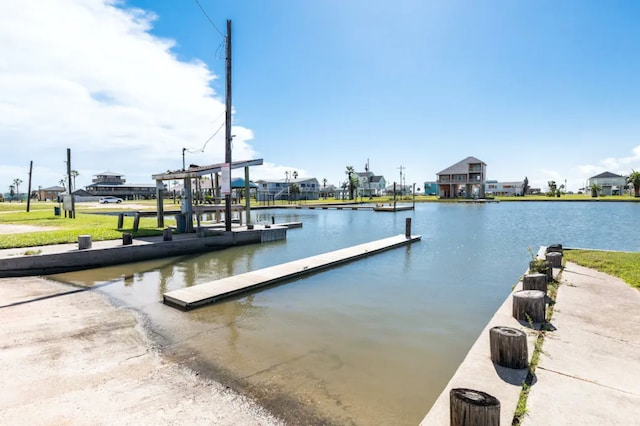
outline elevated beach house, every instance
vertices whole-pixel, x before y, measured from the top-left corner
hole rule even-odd
[[[107,171],[95,175],[91,184],[84,188],[92,196],[114,196],[125,199],[154,199],[156,196],[156,184],[127,184],[124,175]]]
[[[459,197],[470,198],[484,198],[485,194],[486,168],[486,164],[480,160],[474,157],[468,157],[463,160],[437,173],[437,182],[439,189],[439,198],[455,198]]]
[[[627,177],[619,175],[606,171],[588,179],[587,185],[587,189],[595,185],[600,187],[599,195],[621,195],[623,194],[627,184]]]
[[[290,201],[303,200],[318,200],[319,196],[320,186],[317,178],[289,178],[278,180],[258,180],[255,182],[258,186],[257,193],[257,201],[267,201],[286,200]],[[298,188],[293,190],[294,185]]]

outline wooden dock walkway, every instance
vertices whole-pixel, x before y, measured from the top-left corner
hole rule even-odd
[[[421,235],[413,235],[409,237],[402,235],[386,238],[290,262],[217,280],[202,284],[165,293],[162,298],[165,304],[185,310],[189,310],[204,305],[212,303],[225,298],[314,272],[354,260],[393,248],[410,244],[421,239]]]

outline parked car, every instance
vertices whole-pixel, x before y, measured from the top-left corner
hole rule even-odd
[[[112,196],[108,196],[100,198],[99,202],[103,204],[108,203],[121,203],[123,200],[120,198]]]

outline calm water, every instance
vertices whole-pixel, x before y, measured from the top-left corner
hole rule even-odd
[[[256,222],[302,221],[303,229],[288,230],[287,241],[240,247],[199,255],[58,275],[58,279],[85,285],[112,282],[100,289],[122,304],[142,311],[149,317],[157,342],[168,356],[187,363],[257,398],[263,405],[294,423],[341,424],[417,424],[425,415],[481,331],[529,264],[528,248],[557,242],[565,246],[640,251],[640,235],[634,223],[640,215],[640,203],[595,203],[505,202],[498,204],[420,204],[415,211],[395,213],[343,210],[274,210],[253,212]],[[422,241],[246,296],[186,313],[161,305],[163,292],[393,235],[404,233],[405,217],[412,217],[414,234],[422,234]]]

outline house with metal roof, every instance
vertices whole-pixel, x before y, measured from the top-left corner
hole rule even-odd
[[[60,194],[64,193],[66,191],[66,187],[56,185],[51,187],[43,188],[39,188],[37,191],[38,201],[57,201]]]
[[[485,194],[486,168],[486,164],[477,158],[470,156],[437,173],[437,181],[439,189],[439,198],[454,198],[458,197],[473,198],[484,198]]]
[[[588,179],[587,188],[597,185],[601,188],[599,192],[600,195],[619,195],[623,194],[625,189],[628,189],[627,184],[627,177],[619,175],[606,171]]]
[[[106,171],[93,176],[92,183],[84,188],[92,196],[114,196],[125,199],[152,199],[156,197],[156,184],[127,184],[124,175],[108,171]]]

